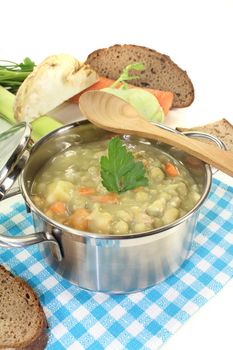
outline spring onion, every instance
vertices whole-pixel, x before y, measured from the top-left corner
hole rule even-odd
[[[32,72],[35,66],[35,64],[30,58],[26,57],[23,61],[24,62],[19,63],[19,64],[15,62],[4,60],[0,60],[0,85],[4,87],[13,93],[16,93],[18,89],[27,76]]]

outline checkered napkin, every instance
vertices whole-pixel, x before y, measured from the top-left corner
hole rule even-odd
[[[0,262],[27,281],[36,291],[39,296],[47,316],[50,328],[47,350],[77,350],[81,349],[90,350],[105,349],[109,350],[128,349],[157,349],[203,305],[221,289],[233,275],[233,188],[226,185],[214,179],[211,192],[201,211],[190,256],[176,274],[157,285],[142,292],[126,295],[118,295],[112,296],[102,293],[93,293],[82,290],[63,279],[58,275],[43,261],[37,246],[24,249],[0,249]],[[7,230],[9,234],[16,235],[24,231],[25,234],[33,232],[30,215],[26,214],[24,204],[17,203],[7,211],[0,214],[0,231]]]

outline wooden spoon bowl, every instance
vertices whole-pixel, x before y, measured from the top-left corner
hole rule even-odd
[[[116,96],[100,90],[92,90],[81,95],[79,102],[79,106],[82,113],[88,120],[97,126],[104,129],[121,134],[129,134],[160,141],[182,150],[211,165],[229,175],[233,177],[233,153],[220,149],[213,145],[204,143],[195,139],[191,139],[184,135],[169,132],[154,125],[142,118],[136,110],[128,103]]]

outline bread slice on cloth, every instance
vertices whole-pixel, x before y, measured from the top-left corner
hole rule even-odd
[[[221,120],[211,123],[200,126],[198,126],[190,128],[186,128],[178,127],[177,130],[182,131],[197,131],[204,132],[217,137],[218,138],[226,145],[227,149],[228,150],[233,152],[233,125],[227,120],[223,118]],[[203,138],[202,141],[204,141]]]
[[[47,58],[33,70],[21,85],[16,95],[14,110],[15,118],[19,121],[25,121],[29,122],[38,117],[47,113],[58,106],[71,97],[85,89],[98,81],[98,74],[86,64],[80,62],[73,57],[65,54],[61,54],[59,55],[54,55]]]
[[[46,346],[48,338],[46,333],[47,327],[47,321],[44,312],[34,291],[25,281],[18,277],[13,276],[10,272],[0,265],[0,349],[9,350],[44,350]]]
[[[115,45],[108,48],[100,49],[95,51],[88,55],[86,62],[88,64],[100,75],[108,78],[116,80],[124,68],[128,65],[135,62],[143,62],[145,66],[145,70],[141,72],[133,72],[140,76],[140,79],[131,80],[130,83],[136,86],[156,89],[164,91],[170,91],[174,93],[173,107],[187,107],[194,101],[194,89],[191,81],[186,72],[171,60],[169,56],[160,53],[154,50],[145,47],[133,45]]]

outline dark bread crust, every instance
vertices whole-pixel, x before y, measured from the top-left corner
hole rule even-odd
[[[124,68],[129,64],[136,62],[143,62],[145,65],[145,70],[141,72],[133,72],[140,76],[140,78],[135,80],[131,80],[130,83],[136,86],[145,87],[166,91],[170,91],[174,93],[173,107],[178,107],[180,108],[189,106],[194,101],[194,90],[193,85],[186,71],[182,70],[178,65],[173,62],[169,56],[158,52],[152,49],[141,46],[133,45],[119,45],[117,44],[107,48],[97,50],[88,55],[86,63],[96,70],[99,75],[116,80]]]
[[[8,292],[13,293],[16,291],[21,290],[24,295],[28,295],[31,303],[32,303],[33,311],[36,315],[38,322],[36,331],[28,329],[28,331],[33,333],[30,340],[26,340],[21,339],[20,342],[14,342],[16,343],[9,342],[6,344],[1,343],[1,338],[0,341],[0,348],[5,350],[9,349],[14,350],[44,350],[47,344],[48,340],[47,330],[48,326],[47,320],[45,314],[37,296],[33,289],[21,278],[14,275],[4,267],[0,264],[0,284],[3,280],[10,281],[10,287],[16,287]],[[4,307],[1,302],[1,297],[0,300],[0,317],[1,315],[1,311]],[[23,297],[23,295],[16,294],[16,297]],[[17,313],[17,304],[15,307]]]
[[[22,348],[15,348],[15,350],[44,350],[46,347],[48,340],[48,336],[46,331],[44,330],[39,337],[32,342],[29,346]]]

